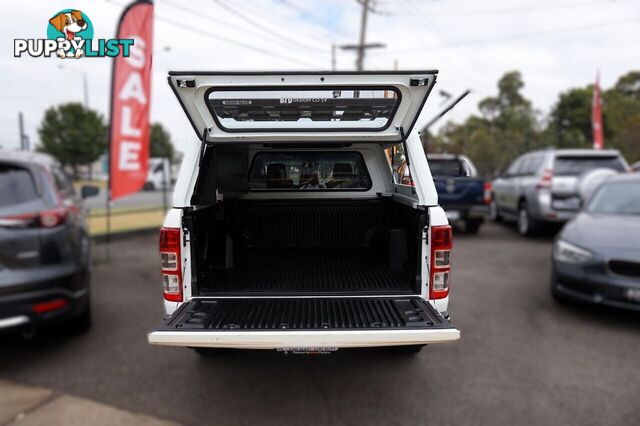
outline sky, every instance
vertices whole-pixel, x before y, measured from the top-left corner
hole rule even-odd
[[[544,118],[562,91],[592,83],[599,69],[602,88],[611,87],[620,76],[632,70],[640,70],[640,0],[371,0],[374,11],[368,14],[366,41],[386,45],[367,52],[364,64],[366,70],[412,69],[439,70],[437,86],[421,118],[428,120],[439,112],[445,101],[439,89],[455,95],[469,88],[472,93],[438,124],[449,120],[460,121],[477,112],[477,104],[483,97],[496,95],[496,81],[507,71],[520,70],[525,82],[524,93]],[[197,139],[167,83],[167,72],[171,70],[330,70],[332,65],[331,44],[337,45],[335,60],[337,70],[355,70],[355,54],[339,46],[358,42],[362,7],[357,0],[191,0],[155,0],[154,58],[151,119],[166,126],[178,151]],[[45,38],[49,18],[62,9],[80,9],[92,20],[96,38],[113,38],[117,22],[126,0],[22,0],[0,2],[0,15],[7,17],[0,28],[3,52],[0,58],[0,146],[11,149],[19,146],[18,111],[24,114],[25,130],[33,145],[38,143],[37,129],[47,108],[64,102],[83,102],[83,75],[87,77],[90,107],[97,109],[108,121],[111,58],[74,59],[13,57],[14,38]]]

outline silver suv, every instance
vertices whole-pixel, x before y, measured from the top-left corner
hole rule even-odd
[[[523,235],[533,235],[545,223],[562,223],[574,217],[582,205],[578,190],[578,183],[582,175],[592,170],[600,168],[612,169],[619,172],[627,172],[629,167],[622,155],[616,150],[566,149],[548,149],[529,152],[515,159],[505,173],[497,178],[493,184],[493,194],[490,215],[493,220],[511,219],[516,220],[519,233]]]

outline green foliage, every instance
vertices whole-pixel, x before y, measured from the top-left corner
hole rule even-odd
[[[38,149],[43,152],[49,153],[60,161],[63,165],[71,167],[76,178],[79,165],[93,163],[105,151],[107,144],[107,128],[101,115],[79,103],[68,103],[47,109],[38,131],[41,144]]]
[[[583,88],[575,88],[560,94],[559,99],[552,109],[549,118],[546,136],[552,145],[558,148],[590,148],[592,144],[591,110],[593,93],[593,86]]]
[[[430,152],[446,152],[464,154],[470,157],[481,174],[491,176],[499,173],[506,168],[513,158],[521,153],[538,147],[543,146],[535,113],[529,100],[524,97],[521,92],[524,85],[521,74],[516,70],[505,74],[498,82],[498,93],[496,97],[489,97],[480,101],[478,105],[483,117],[471,116],[462,124],[449,123],[442,128],[430,147]]]
[[[463,153],[471,158],[481,174],[489,176],[494,175],[505,169],[514,158],[522,153],[547,146],[554,146],[558,148],[591,148],[592,141],[591,113],[593,86],[572,88],[560,94],[543,125],[537,118],[530,102],[521,94],[524,84],[521,74],[515,70],[503,75],[498,84],[498,95],[481,100],[478,105],[482,117],[472,115],[462,124],[448,123],[440,129],[437,135],[429,140],[428,146],[429,152]],[[620,77],[614,87],[603,92],[603,114],[605,147],[619,149],[630,163],[640,160],[640,71],[632,71]]]
[[[172,163],[175,158],[175,151],[171,141],[171,137],[167,130],[159,123],[152,123],[150,131],[150,157],[158,157],[169,158]]]

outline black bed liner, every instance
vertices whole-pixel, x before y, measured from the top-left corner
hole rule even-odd
[[[244,330],[248,331],[319,330],[382,329],[453,328],[452,324],[441,316],[429,303],[418,297],[390,298],[343,298],[274,298],[238,299],[230,298],[208,299],[194,299],[184,304],[156,330],[161,331],[195,331],[214,330],[219,331],[230,330],[237,331]]]
[[[374,254],[365,248],[293,249],[250,249],[236,267],[214,271],[208,294],[248,292],[253,294],[260,293],[277,293],[281,295],[319,294],[323,293],[354,294],[364,292],[371,294],[412,294],[414,285],[409,274],[403,270],[392,270],[386,265],[375,258]]]

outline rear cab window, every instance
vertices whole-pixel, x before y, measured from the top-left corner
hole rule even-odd
[[[462,160],[456,158],[446,159],[441,159],[429,158],[428,160],[430,169],[433,176],[461,177],[465,175],[465,166]]]
[[[249,173],[249,191],[316,191],[320,190],[331,191],[365,191],[371,188],[372,182],[361,153],[355,151],[341,152],[295,151],[284,152],[257,152],[253,158]]]
[[[626,170],[625,165],[619,156],[560,156],[555,158],[554,167],[554,175],[559,176],[577,176],[586,171],[598,168],[607,168],[619,172],[625,172]]]

